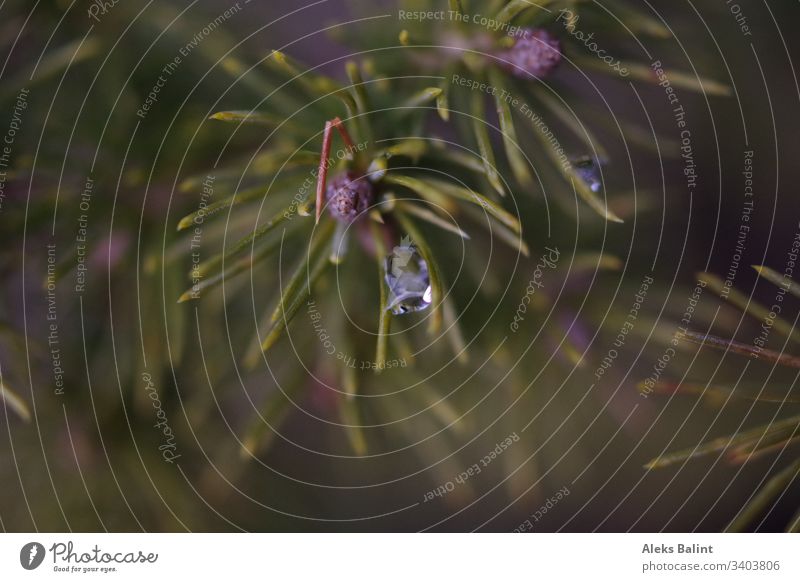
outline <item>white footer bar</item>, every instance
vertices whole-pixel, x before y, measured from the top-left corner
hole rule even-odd
[[[704,580],[759,581],[800,580],[800,536],[781,534],[375,534],[5,534],[0,537],[0,580],[169,580],[168,576],[202,575],[203,580],[225,577],[229,580],[320,580],[326,582],[393,581],[412,582],[432,580],[479,581],[588,579],[593,580]]]

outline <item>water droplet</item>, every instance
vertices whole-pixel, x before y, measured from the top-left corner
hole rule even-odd
[[[585,156],[574,161],[575,170],[579,177],[587,184],[591,191],[596,193],[600,191],[602,187],[601,170],[603,162],[589,156]]]
[[[392,254],[385,259],[385,280],[389,290],[388,308],[396,315],[420,311],[429,307],[432,301],[432,291],[427,263],[422,257],[415,246],[405,238],[399,246],[394,247]]]

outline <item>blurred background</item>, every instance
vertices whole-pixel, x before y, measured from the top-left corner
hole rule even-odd
[[[228,124],[208,118],[220,111],[301,112],[288,121],[301,126],[299,146],[319,152],[323,120],[348,113],[335,99],[313,101],[264,64],[273,49],[347,86],[346,60],[358,62],[370,79],[430,74],[449,32],[401,21],[398,9],[448,9],[447,2],[157,0],[146,2],[37,1],[0,4],[0,293],[0,378],[3,390],[0,439],[0,524],[4,531],[514,531],[720,531],[746,514],[742,529],[781,532],[797,520],[797,364],[683,342],[672,352],[674,333],[691,308],[689,329],[752,345],[769,323],[763,348],[798,354],[798,297],[762,277],[751,264],[787,274],[800,221],[796,197],[800,91],[796,71],[798,2],[707,2],[609,3],[622,24],[583,2],[555,2],[551,8],[587,9],[576,28],[596,32],[597,43],[650,71],[653,60],[664,62],[685,113],[697,186],[687,187],[687,149],[664,89],[647,77],[626,79],[564,62],[551,81],[608,152],[602,180],[609,205],[625,222],[605,222],[545,167],[535,187],[513,187],[503,206],[518,214],[531,250],[528,258],[484,242],[433,236],[470,353],[467,363],[417,329],[415,315],[399,317],[393,356],[410,364],[380,373],[358,370],[351,379],[325,351],[303,313],[276,347],[261,357],[258,330],[306,243],[302,239],[276,261],[243,265],[242,274],[193,301],[177,302],[192,284],[193,251],[208,259],[273,214],[272,196],[236,215],[225,209],[198,234],[178,230],[179,221],[205,204],[203,181],[214,175],[213,201],[249,182],[258,155],[297,143],[256,123]],[[334,341],[365,362],[374,350],[376,268],[356,253],[313,291]],[[399,118],[383,128],[385,137],[413,135],[460,141],[457,121],[445,123],[431,106],[414,121]],[[546,248],[559,248],[558,266],[546,272],[545,303],[531,308],[520,333],[508,329]],[[730,436],[783,421],[779,435],[764,429],[751,457],[732,456]],[[656,467],[648,462],[717,438],[724,445]],[[557,34],[575,55],[581,47],[551,15],[534,22]],[[403,103],[417,86],[409,79],[375,98]],[[287,204],[307,174],[288,174]],[[635,305],[639,313],[624,342],[615,343]],[[672,34],[647,34],[650,18]],[[521,133],[520,144],[534,152],[536,139]],[[630,6],[651,16],[646,22],[623,10]],[[409,30],[412,49],[398,41],[402,30]],[[487,101],[487,120],[497,126],[493,104]],[[781,302],[777,320],[769,317],[770,306]],[[767,483],[774,494],[758,503]]]

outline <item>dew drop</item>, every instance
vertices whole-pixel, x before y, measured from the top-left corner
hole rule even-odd
[[[575,168],[578,175],[588,186],[592,192],[599,193],[602,187],[601,170],[602,162],[592,157],[586,156],[578,159],[574,162]]]
[[[432,302],[432,291],[427,263],[422,257],[415,246],[405,238],[399,246],[395,246],[391,255],[387,256],[385,262],[385,279],[390,294],[388,308],[396,315],[420,311],[429,307]]]

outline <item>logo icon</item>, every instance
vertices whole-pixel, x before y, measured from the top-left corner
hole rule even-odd
[[[40,566],[44,559],[46,551],[43,545],[37,542],[30,542],[23,546],[20,552],[20,562],[23,568],[27,570],[33,570]]]

